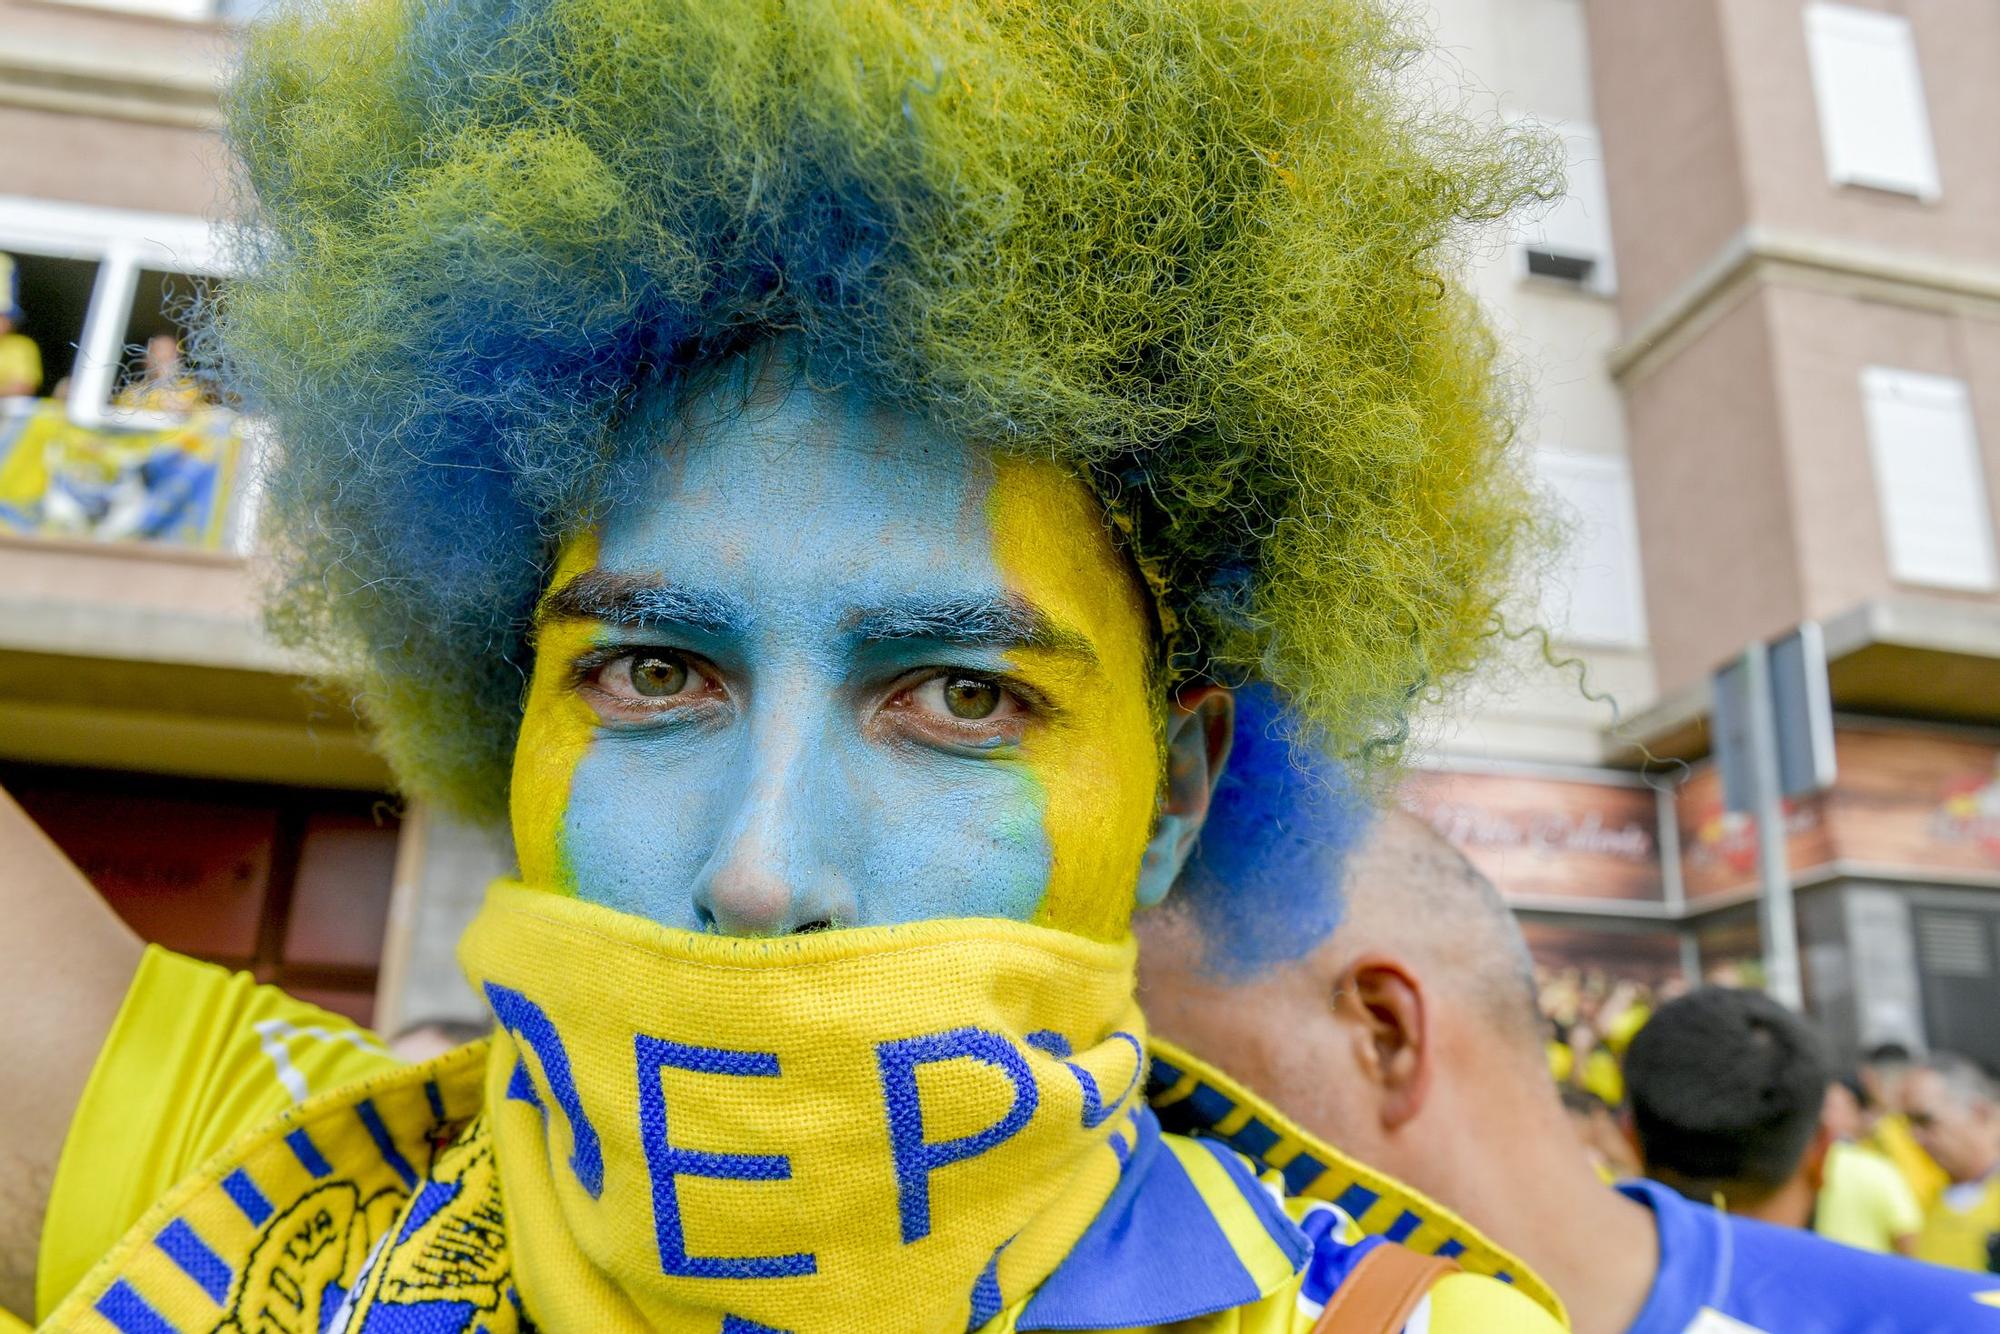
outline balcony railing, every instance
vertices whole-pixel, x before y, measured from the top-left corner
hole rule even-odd
[[[242,551],[248,539],[247,479],[251,454],[245,420],[227,409],[197,405],[180,411],[171,404],[130,412],[119,426],[83,423],[61,400],[0,398],[0,533],[116,542],[157,543],[215,551]]]

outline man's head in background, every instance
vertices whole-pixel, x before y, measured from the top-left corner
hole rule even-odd
[[[180,339],[176,333],[166,330],[153,332],[145,344],[143,360],[146,379],[157,382],[174,379],[182,373]]]
[[[1562,1115],[1545,1069],[1530,961],[1517,929],[1494,889],[1441,837],[1408,813],[1373,815],[1331,767],[1298,756],[1269,702],[1241,704],[1265,709],[1266,728],[1238,725],[1237,750],[1216,797],[1207,835],[1163,908],[1139,915],[1140,997],[1155,1030],[1272,1097],[1308,1130],[1430,1193],[1443,1196],[1458,1174],[1437,1151],[1431,1125],[1478,1125],[1480,1084],[1530,1090],[1555,1119]]]
[[[1869,1132],[1873,1118],[1871,1103],[1858,1075],[1850,1072],[1838,1075],[1828,1087],[1822,1113],[1822,1119],[1830,1136],[1836,1140],[1852,1142],[1859,1141]]]
[[[1863,1054],[1858,1074],[1869,1102],[1879,1110],[1891,1113],[1900,1112],[1903,1085],[1914,1063],[1913,1054],[1907,1046],[1898,1042],[1884,1042],[1871,1047]]]
[[[1259,691],[1241,694],[1237,750],[1218,790],[1202,843],[1164,906],[1138,915],[1140,998],[1154,1031],[1264,1094],[1305,1129],[1435,1199],[1517,1254],[1561,1296],[1578,1331],[1623,1330],[1641,1310],[1658,1252],[1645,1209],[1603,1186],[1548,1073],[1532,969],[1520,932],[1495,890],[1445,839],[1406,812],[1372,816],[1334,770],[1289,743],[1281,715]]]
[[[1375,814],[1334,767],[1295,745],[1281,708],[1265,692],[1243,692],[1234,753],[1215,797],[1205,835],[1162,909],[1140,913],[1140,999],[1155,1029],[1270,1097],[1309,1130],[1445,1201],[1455,1173],[1439,1151],[1431,1126],[1480,1124],[1480,1082],[1530,1091],[1560,1129],[1562,1112],[1546,1073],[1531,961],[1499,894],[1447,842],[1410,813]]]
[[[1821,1039],[1803,1020],[1760,992],[1706,986],[1663,1007],[1639,1033],[1626,1053],[1625,1073],[1631,1129],[1647,1174],[1700,1203],[1722,1202],[1729,1211],[1800,1227],[1810,1219],[1827,1144],[1820,1117],[1833,1072]]]
[[[1902,1105],[1916,1139],[1955,1183],[1980,1182],[2000,1166],[2000,1091],[1983,1069],[1967,1058],[1949,1053],[1934,1053],[1928,1060],[1911,1068],[1902,1088]]]

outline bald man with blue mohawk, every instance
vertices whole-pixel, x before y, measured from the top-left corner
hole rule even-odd
[[[1518,926],[1494,887],[1445,838],[1408,812],[1376,814],[1357,804],[1330,761],[1288,761],[1255,780],[1257,747],[1289,751],[1298,729],[1280,701],[1257,689],[1239,692],[1238,750],[1220,784],[1200,846],[1165,908],[1138,918],[1140,997],[1153,1026],[1153,1106],[1169,1130],[1215,1134],[1246,1154],[1287,1163],[1363,1161],[1388,1181],[1357,1179],[1334,1199],[1367,1230],[1410,1240],[1460,1216],[1534,1269],[1527,1283],[1550,1285],[1578,1334],[1870,1334],[1881,1330],[2000,1331],[2000,1291],[1990,1275],[1967,1274],[1848,1249],[1800,1228],[1776,1227],[1709,1207],[1713,1190],[1678,1192],[1650,1179],[1606,1185],[1576,1139],[1545,1064],[1531,961]],[[1819,1103],[1771,1102],[1768,1074],[1794,1054],[1743,1020],[1760,1012],[1803,1035],[1805,1024],[1756,993],[1700,994],[1710,1018],[1658,1043],[1684,1059],[1653,1060],[1644,1074],[1695,1120],[1719,1124],[1762,1101],[1814,1123]],[[1302,901],[1298,919],[1331,925],[1288,938],[1246,928],[1236,905],[1258,903],[1279,888]],[[1771,1138],[1772,1125],[1742,1123],[1705,1146],[1745,1154]],[[1243,1113],[1230,1094],[1253,1087],[1298,1120]],[[1638,1042],[1693,998],[1663,1008]]]

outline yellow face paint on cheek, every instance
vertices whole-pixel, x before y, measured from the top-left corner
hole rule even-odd
[[[523,882],[574,894],[575,884],[562,852],[561,838],[574,772],[589,746],[597,724],[596,712],[572,689],[568,666],[592,642],[589,625],[558,622],[542,628],[514,760],[510,793],[510,819]],[[598,543],[594,532],[568,540],[559,555],[549,586],[554,589],[597,565]]]
[[[1154,822],[1161,776],[1159,732],[1149,680],[1150,628],[1136,581],[1111,541],[1095,499],[1080,481],[1046,461],[1000,458],[988,504],[993,556],[1011,590],[1085,635],[1099,655],[1095,668],[1056,667],[1043,650],[1014,653],[1026,677],[1063,677],[1060,716],[1037,723],[1023,742],[1023,760],[1045,792],[1044,827],[1051,851],[1050,879],[1036,922],[1090,937],[1115,941],[1127,931],[1141,862]]]

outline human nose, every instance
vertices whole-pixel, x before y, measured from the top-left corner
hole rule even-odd
[[[778,735],[753,751],[750,778],[734,816],[695,887],[695,914],[705,929],[732,936],[773,936],[809,932],[854,922],[857,908],[850,882],[824,854],[829,821],[840,818],[826,802],[813,799],[814,778],[821,761],[810,748]]]

